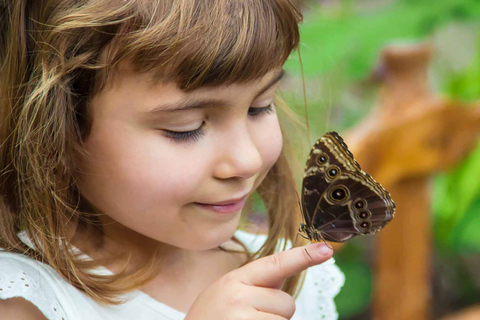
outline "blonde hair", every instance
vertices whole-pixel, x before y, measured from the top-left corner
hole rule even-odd
[[[98,214],[94,214],[78,191],[73,164],[78,156],[87,156],[82,143],[89,134],[91,121],[88,101],[106,85],[122,63],[127,63],[137,72],[153,71],[158,80],[173,81],[186,92],[202,87],[247,82],[261,77],[273,69],[281,67],[299,42],[298,24],[302,16],[289,0],[225,0],[211,1],[189,0],[46,0],[40,1],[16,0],[0,6],[0,46],[0,140],[0,246],[6,250],[21,253],[48,264],[72,284],[100,303],[119,304],[118,295],[135,289],[152,279],[156,256],[144,268],[128,273],[124,271],[114,275],[98,275],[90,272],[91,268],[101,265],[101,261],[83,261],[72,249],[68,241],[66,226],[73,222],[103,232]],[[296,181],[291,170],[292,153],[288,151],[288,135],[284,134],[285,145],[280,157],[258,190],[267,210],[269,221],[269,235],[263,247],[250,258],[254,259],[272,254],[281,239],[293,241],[297,233],[300,214],[296,193]],[[292,294],[298,291],[300,275],[286,280],[283,290]],[[24,229],[31,238],[34,249],[21,242],[17,234]],[[278,98],[276,103],[283,112],[283,118],[293,117]]]

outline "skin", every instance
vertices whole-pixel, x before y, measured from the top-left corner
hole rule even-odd
[[[107,259],[130,248],[134,248],[130,266],[141,265],[154,250],[161,252],[163,262],[158,277],[142,290],[156,299],[186,313],[199,293],[220,277],[244,263],[246,257],[218,250],[218,246],[230,239],[237,228],[241,212],[222,214],[203,209],[198,203],[214,203],[250,195],[261,182],[280,155],[282,144],[281,132],[275,112],[252,115],[253,108],[265,108],[272,104],[278,81],[258,96],[278,75],[279,70],[273,70],[260,79],[244,84],[198,89],[187,94],[172,83],[154,83],[151,74],[137,74],[124,68],[108,87],[94,97],[91,103],[93,123],[91,132],[85,142],[89,158],[79,159],[77,165],[79,191],[100,212],[104,213],[103,220],[108,237],[104,247],[100,249],[89,246],[88,235],[77,234],[71,242],[92,257]],[[232,106],[224,105],[174,112],[158,111],[153,117],[151,111],[167,104],[188,99],[221,99]],[[204,134],[194,141],[173,141],[167,131],[190,131],[198,128],[204,123]],[[105,266],[114,272],[120,271],[121,265],[111,264]],[[202,273],[202,277],[187,276]]]

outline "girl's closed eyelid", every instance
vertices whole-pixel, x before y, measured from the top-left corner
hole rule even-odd
[[[248,114],[251,116],[255,117],[260,115],[264,113],[267,114],[272,114],[270,113],[274,112],[274,106],[273,102],[268,105],[269,106],[263,107],[257,107],[259,108],[253,107],[249,108]]]
[[[202,120],[188,121],[190,122],[180,123],[167,123],[163,124],[161,128],[158,129],[163,130],[175,132],[180,132],[193,131],[197,129],[201,126],[202,126],[205,121],[203,118]]]
[[[272,104],[274,99],[271,97],[261,100],[253,102],[251,107],[267,107],[271,104]]]
[[[206,131],[205,124],[206,126],[206,121],[203,121],[201,125],[197,128],[193,130],[185,131],[179,131],[164,129],[161,130],[165,136],[175,142],[192,142],[196,141],[204,135],[205,135]],[[259,117],[264,114],[270,114],[275,112],[273,101],[268,106],[264,107],[250,107],[248,111],[248,116],[255,118]]]
[[[203,121],[201,125],[196,129],[188,131],[175,131],[164,129],[161,130],[167,138],[169,138],[175,142],[195,141],[205,134],[205,121]]]

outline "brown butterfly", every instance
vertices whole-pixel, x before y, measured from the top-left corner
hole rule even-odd
[[[299,232],[304,237],[312,241],[326,240],[333,242],[344,242],[358,235],[372,234],[378,231],[394,218],[395,204],[386,190],[368,174],[361,170],[360,166],[356,161],[341,137],[335,132],[330,132],[323,135],[314,145],[307,160],[302,186],[301,203],[305,223],[301,224]]]

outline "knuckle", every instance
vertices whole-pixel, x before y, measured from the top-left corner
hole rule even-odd
[[[241,289],[237,288],[233,290],[232,290],[231,294],[230,299],[231,304],[237,306],[243,306],[247,304],[248,302],[248,297],[245,292],[244,290],[239,290]]]
[[[294,315],[296,310],[296,306],[295,299],[289,294],[283,291],[278,291],[279,296],[278,297],[278,304],[280,307],[281,316],[286,318],[289,319]]]
[[[269,261],[271,266],[275,269],[279,270],[283,270],[283,265],[282,261],[278,255],[272,255]]]
[[[286,302],[285,300],[285,307],[288,318],[289,319],[293,316],[296,310],[296,306],[295,301],[293,297],[289,296],[289,300],[288,298]]]

